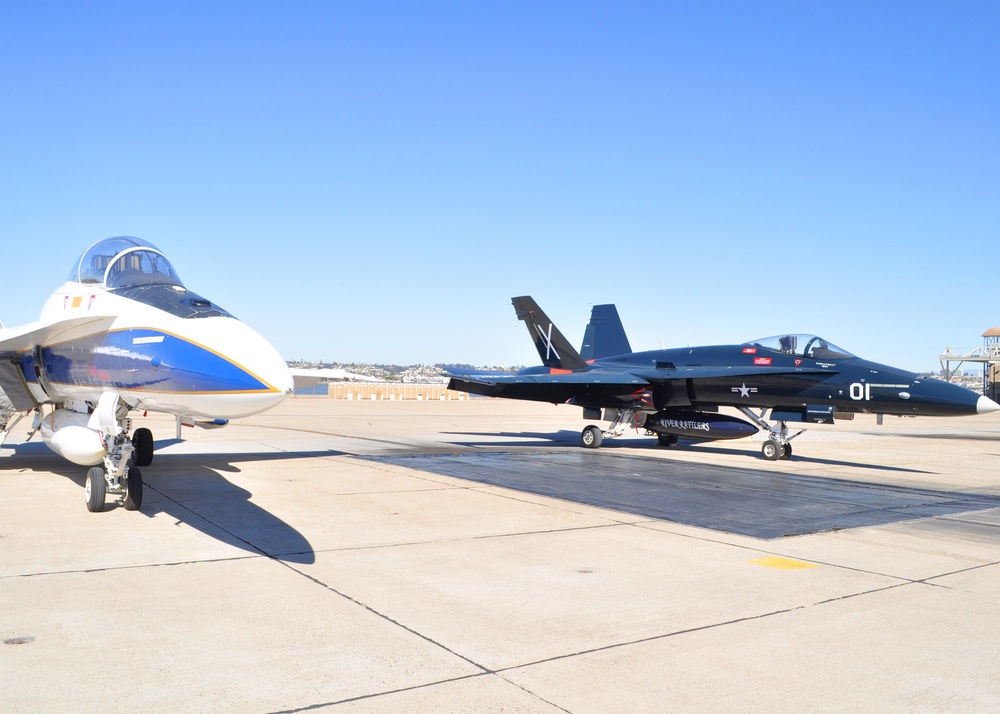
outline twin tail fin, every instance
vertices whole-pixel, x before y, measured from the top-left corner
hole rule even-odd
[[[582,370],[588,367],[586,362],[530,296],[512,297],[512,302],[519,320],[524,321],[535,345],[543,364],[550,368],[571,371]]]

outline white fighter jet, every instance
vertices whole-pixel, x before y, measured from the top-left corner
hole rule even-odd
[[[219,427],[231,419],[255,414],[276,406],[293,392],[293,380],[285,361],[263,337],[217,305],[185,288],[165,255],[150,243],[131,236],[101,240],[86,250],[72,268],[68,280],[49,297],[37,322],[14,328],[0,328],[0,447],[19,420],[34,415],[29,439],[37,432],[50,449],[77,465],[88,466],[85,491],[88,510],[102,511],[107,493],[119,494],[125,509],[138,510],[142,499],[141,468],[153,461],[154,443],[149,428],[131,429],[130,411],[148,411],[173,414],[179,424]]]

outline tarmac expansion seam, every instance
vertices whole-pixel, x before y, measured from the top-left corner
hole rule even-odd
[[[751,616],[675,631],[633,640],[595,647],[520,664],[499,668],[494,671],[498,674],[577,657],[670,638],[747,622],[754,621],[829,604],[899,588],[913,584],[917,581],[908,581],[901,583],[836,597],[805,605],[800,605]]]
[[[913,584],[921,583],[938,587],[947,587],[925,582],[930,579],[934,579],[993,565],[1000,565],[1000,561],[977,564],[970,567],[917,579],[860,568],[843,564],[807,558],[777,550],[771,550],[754,546],[729,542],[718,538],[712,538],[658,528],[649,528],[649,522],[643,523],[626,524],[661,533],[668,533],[684,538],[737,548],[743,550],[784,557],[789,557],[818,565],[869,575],[888,578],[901,581],[898,585]],[[808,536],[794,536],[798,538]]]
[[[571,714],[570,710],[560,706],[517,683],[510,680],[496,672],[485,671],[479,673],[433,681],[400,688],[356,696],[348,698],[313,704],[293,709],[277,710],[270,714],[296,714],[300,712],[311,711],[332,706],[373,699],[400,693],[412,691],[489,676],[493,676],[525,692],[541,701],[561,711]]]
[[[272,559],[306,579],[336,595],[358,606],[376,616],[404,630],[470,664],[485,673],[492,672],[488,668],[457,652],[428,636],[398,621],[368,604],[344,592],[314,576],[308,574],[273,556]]]
[[[264,554],[260,555],[250,554],[221,558],[216,558],[196,560],[160,562],[93,568],[45,571],[0,575],[0,580],[12,580],[18,578],[30,578],[34,577],[100,573],[153,568],[222,563],[235,561],[271,557]]]
[[[304,429],[299,427],[288,427],[264,424],[250,424],[244,423],[239,426],[245,427],[263,429],[271,429],[297,432],[355,440],[367,441],[395,446],[412,447],[413,442],[403,442],[377,438],[345,434],[308,429]]]
[[[155,488],[150,489],[217,527],[224,532],[246,544],[268,559],[287,568],[293,572],[334,594],[358,606],[379,618],[395,626],[464,661],[480,670],[479,675],[471,675],[453,680],[443,680],[443,682],[496,673],[483,665],[461,654],[428,636],[406,625],[362,601],[355,598],[325,582],[294,567],[281,559],[279,555],[273,555],[268,553],[249,541],[225,529],[199,513],[164,494]],[[361,699],[393,693],[391,691],[363,696],[355,699]],[[245,559],[258,556],[241,556],[237,558],[218,559],[218,562],[229,560]],[[320,704],[291,711],[304,711],[326,705]],[[530,694],[537,697],[534,693],[524,690]],[[332,702],[328,704],[334,704],[342,702]],[[131,566],[135,567],[149,567],[147,566]],[[539,696],[540,701],[546,701]],[[506,678],[499,677],[507,682]],[[420,686],[432,686],[427,684]],[[555,706],[551,702],[545,702]]]

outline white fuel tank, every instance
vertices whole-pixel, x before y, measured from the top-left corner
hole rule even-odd
[[[40,431],[43,441],[50,449],[64,458],[78,465],[91,466],[101,464],[106,453],[98,432],[88,427],[89,415],[64,409],[57,409],[41,418]]]

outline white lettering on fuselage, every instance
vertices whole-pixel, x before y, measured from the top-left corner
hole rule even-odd
[[[871,388],[902,389],[910,388],[910,384],[883,384],[861,383],[852,383],[850,386],[850,395],[851,399],[858,401],[862,400],[867,401],[871,400]]]
[[[708,422],[704,422],[670,419],[660,419],[660,425],[666,428],[682,429],[689,430],[699,430],[707,432],[711,430],[711,426]]]

